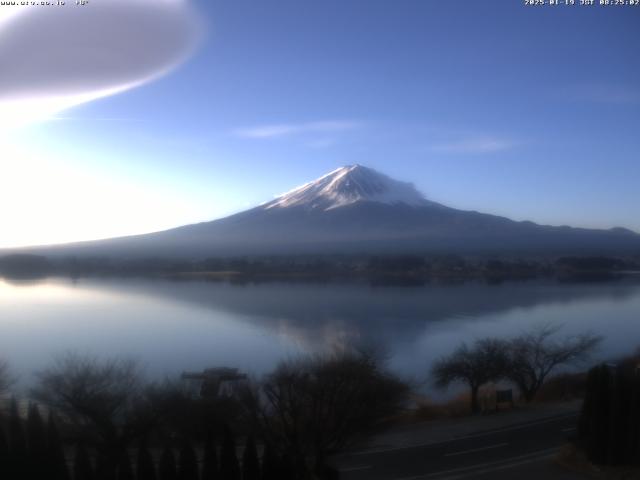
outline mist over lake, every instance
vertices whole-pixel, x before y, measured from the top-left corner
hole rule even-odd
[[[290,283],[282,282],[235,284],[225,282],[177,281],[142,279],[79,279],[54,278],[30,283],[0,279],[0,348],[24,386],[32,382],[34,372],[50,364],[55,355],[70,351],[101,356],[122,356],[138,359],[148,375],[155,378],[216,366],[231,366],[256,375],[270,371],[279,361],[303,352],[314,352],[342,345],[376,346],[388,352],[390,368],[402,375],[418,381],[426,380],[428,370],[434,359],[451,352],[460,342],[491,335],[503,337],[519,333],[531,326],[551,322],[564,325],[562,335],[589,332],[605,335],[605,340],[595,357],[605,359],[629,353],[640,345],[640,283],[637,276],[616,281],[592,283],[562,283],[552,280],[543,280],[490,284],[472,281],[456,284],[433,283],[422,286],[373,286],[366,283]]]

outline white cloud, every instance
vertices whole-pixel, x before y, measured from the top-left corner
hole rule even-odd
[[[79,104],[134,88],[162,76],[182,62],[196,45],[200,30],[196,16],[187,0],[93,0],[84,6],[76,6],[74,2],[68,0],[65,6],[7,6],[0,8],[0,63],[2,70],[0,77],[0,128],[19,127],[32,122],[47,119],[61,111]]]
[[[355,129],[360,127],[359,123],[351,121],[322,121],[296,124],[275,124],[258,126],[238,129],[233,132],[236,136],[254,139],[265,139],[307,134],[322,133],[333,133],[346,131]]]
[[[439,153],[464,154],[473,154],[494,153],[511,149],[517,146],[515,142],[505,139],[490,137],[475,137],[462,139],[447,143],[438,144],[431,147],[431,151]]]

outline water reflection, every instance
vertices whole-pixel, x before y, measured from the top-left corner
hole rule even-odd
[[[607,335],[600,356],[624,353],[640,345],[640,285],[632,279],[594,284],[564,284],[548,281],[505,283],[498,285],[479,283],[394,287],[331,283],[320,284],[280,283],[233,285],[223,282],[93,279],[75,281],[52,279],[36,283],[9,283],[0,281],[0,355],[6,356],[23,376],[47,363],[53,354],[67,350],[132,356],[141,359],[152,376],[215,365],[231,365],[256,373],[267,371],[280,359],[300,351],[318,350],[331,345],[359,343],[383,346],[390,354],[392,367],[401,373],[423,379],[432,360],[449,351],[461,341],[487,335],[506,335],[517,333],[533,324],[551,321],[564,323],[566,334],[590,330]]]

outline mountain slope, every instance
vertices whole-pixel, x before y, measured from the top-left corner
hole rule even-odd
[[[252,209],[221,219],[150,234],[54,247],[30,249],[35,252],[51,255],[108,256],[131,258],[158,256],[163,257],[199,258],[214,256],[278,254],[377,253],[480,253],[484,252],[569,254],[580,253],[621,253],[640,252],[640,235],[624,229],[598,230],[537,225],[531,222],[516,222],[503,217],[454,209],[425,199],[411,184],[395,180],[366,167],[355,165],[341,168]]]

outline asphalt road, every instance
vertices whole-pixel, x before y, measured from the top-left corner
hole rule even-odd
[[[350,480],[403,480],[473,478],[526,478],[528,475],[517,475],[518,470],[526,474],[528,468],[541,468],[540,460],[546,460],[556,452],[559,447],[567,443],[568,437],[574,432],[577,421],[577,414],[569,414],[530,422],[476,434],[440,443],[387,449],[377,449],[346,454],[334,459],[341,472],[341,479]],[[566,478],[575,478],[569,474]]]

